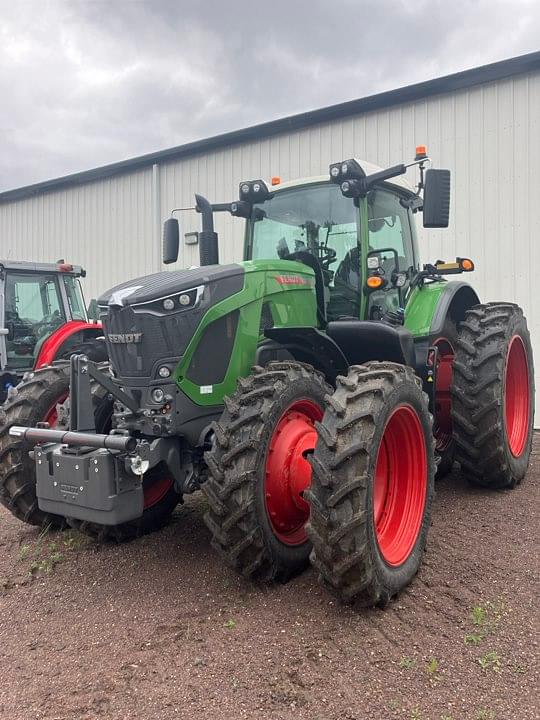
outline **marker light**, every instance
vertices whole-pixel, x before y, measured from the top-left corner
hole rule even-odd
[[[472,271],[475,269],[474,262],[468,258],[461,258],[459,261],[460,266],[463,271],[467,272]]]
[[[272,186],[279,185],[281,182],[281,178],[278,176],[273,176],[271,179],[271,184]]]
[[[366,282],[367,286],[371,289],[376,289],[382,287],[384,283],[384,279],[378,275],[374,275],[367,278]]]
[[[58,270],[61,272],[72,272],[73,270],[73,265],[68,263],[59,263],[58,266]]]

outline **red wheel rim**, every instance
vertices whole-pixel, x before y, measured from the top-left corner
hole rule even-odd
[[[377,455],[373,486],[373,512],[376,537],[381,555],[389,566],[401,566],[409,557],[416,543],[421,530],[427,491],[427,457],[424,433],[419,417],[415,410],[409,405],[400,405],[393,412],[387,421]]]
[[[530,418],[530,390],[528,361],[524,343],[520,335],[516,335],[510,340],[506,361],[504,386],[505,425],[509,448],[514,457],[518,457],[523,453],[529,432]]]
[[[304,399],[296,401],[283,413],[274,430],[270,440],[265,469],[264,491],[267,514],[274,534],[282,543],[292,546],[303,544],[307,539],[305,525],[309,517],[309,506],[303,496],[304,491],[308,488],[311,482],[311,467],[305,456],[310,451],[314,450],[317,440],[317,434],[314,423],[322,419],[323,410],[311,400]]]
[[[452,344],[445,338],[439,338],[433,344],[438,350],[438,355],[436,371],[435,394],[435,420],[433,433],[436,441],[436,449],[440,452],[444,452],[448,448],[452,441],[451,398],[450,387],[451,387],[453,371],[453,364],[455,353]]]
[[[143,488],[144,504],[143,509],[146,510],[158,504],[167,494],[173,485],[174,479],[170,477],[164,477],[159,479],[149,481],[147,485],[143,483]]]
[[[51,428],[55,428],[58,420],[58,413],[57,406],[61,405],[65,402],[68,397],[69,393],[66,392],[60,396],[50,408],[45,415],[43,421],[48,423]]]

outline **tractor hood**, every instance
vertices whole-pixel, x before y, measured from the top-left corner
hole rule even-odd
[[[243,285],[244,268],[238,264],[206,266],[187,270],[169,271],[157,273],[125,282],[109,290],[99,298],[98,303],[103,312],[106,307],[117,308],[147,304],[162,301],[172,296],[178,295],[202,286],[208,286],[220,290],[219,294],[225,297],[240,290]]]

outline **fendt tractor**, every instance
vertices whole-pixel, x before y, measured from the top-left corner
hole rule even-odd
[[[104,370],[83,355],[71,357],[69,428],[35,427],[9,401],[4,409],[4,431],[0,439],[2,501],[13,510],[20,494],[36,504],[44,520],[67,523],[98,538],[127,539],[163,525],[184,495],[201,489],[207,498],[206,522],[215,548],[245,576],[262,581],[285,580],[312,562],[323,582],[345,602],[382,606],[409,583],[419,568],[428,532],[436,471],[457,462],[470,482],[496,489],[512,488],[525,476],[531,451],[533,420],[533,357],[523,310],[509,302],[481,304],[472,286],[447,277],[474,270],[472,259],[419,265],[414,214],[422,210],[425,228],[448,227],[450,192],[450,171],[429,169],[425,148],[419,147],[414,162],[384,169],[353,159],[331,164],[328,176],[268,185],[262,180],[241,182],[237,202],[213,204],[199,194],[194,197],[203,222],[198,237],[201,267],[155,274],[123,283],[98,299],[111,366]],[[225,211],[245,222],[244,262],[220,265],[214,214]],[[164,227],[164,263],[177,261],[180,235],[178,219],[170,217]],[[401,177],[412,164],[419,167],[419,187],[410,187]],[[41,402],[40,388],[32,390],[33,402]],[[18,396],[31,396],[21,384]],[[23,460],[30,451],[33,466]]]

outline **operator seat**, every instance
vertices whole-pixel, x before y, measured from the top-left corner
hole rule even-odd
[[[410,331],[402,326],[394,326],[378,321],[365,321],[353,319],[344,319],[329,322],[326,328],[326,332],[336,343],[340,348],[345,356],[349,365],[360,364],[370,361],[389,361],[411,366],[415,366],[415,355],[413,337]]]

